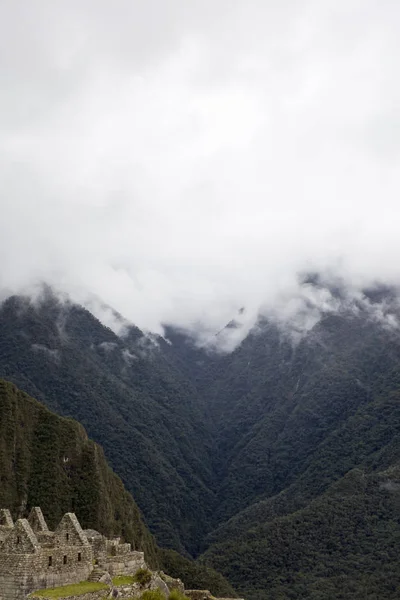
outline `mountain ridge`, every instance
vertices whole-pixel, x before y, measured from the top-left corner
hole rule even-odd
[[[152,531],[163,545],[195,557],[201,554],[200,562],[219,568],[249,600],[261,598],[259,585],[271,586],[271,579],[260,577],[248,557],[236,545],[248,546],[249,536],[259,536],[258,558],[267,561],[269,549],[261,544],[263,529],[282,519],[292,520],[299,511],[315,510],[326,502],[332,486],[358,467],[369,477],[375,472],[395,468],[400,457],[400,422],[396,416],[400,385],[400,341],[397,297],[389,290],[370,290],[364,298],[349,299],[338,285],[334,298],[342,303],[334,310],[323,311],[310,329],[294,337],[273,320],[264,318],[231,353],[215,353],[196,344],[190,336],[168,325],[164,337],[149,339],[134,326],[121,337],[106,329],[83,308],[56,304],[17,311],[19,299],[10,300],[0,308],[0,375],[7,374],[24,385],[36,387],[47,402],[61,412],[70,411],[96,434],[112,464],[134,494]],[[63,347],[56,324],[61,314],[68,343]],[[282,577],[295,578],[290,565],[282,561]],[[313,585],[313,574],[309,571],[304,580]],[[232,570],[240,555],[240,568]],[[295,599],[303,593],[297,585]],[[390,513],[383,513],[381,527]],[[360,532],[361,547],[367,543]],[[59,399],[63,389],[67,397]]]

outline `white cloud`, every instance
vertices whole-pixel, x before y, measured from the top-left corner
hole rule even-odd
[[[283,295],[297,297],[297,272],[331,267],[356,287],[376,279],[399,283],[398,254],[400,116],[399,37],[400,6],[395,1],[235,0],[174,0],[62,1],[39,0],[33,4],[18,0],[0,5],[0,173],[2,218],[0,224],[0,284],[3,295],[45,280],[81,301],[96,296],[142,327],[157,330],[164,320],[187,326],[201,320],[215,330],[245,305],[250,316],[262,305],[276,306]]]

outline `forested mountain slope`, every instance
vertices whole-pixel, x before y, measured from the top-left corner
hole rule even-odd
[[[84,528],[93,528],[109,536],[122,536],[137,549],[143,549],[150,563],[156,566],[158,559],[155,541],[142,521],[139,510],[129,493],[125,490],[121,481],[108,466],[101,448],[89,439],[83,427],[75,421],[55,415],[38,402],[19,390],[11,383],[0,379],[0,506],[11,510],[15,518],[25,516],[33,506],[41,506],[50,526],[54,528],[66,512],[75,512]]]
[[[219,423],[218,442],[220,461],[219,466],[222,484],[218,491],[220,521],[226,520],[252,503],[277,494],[303,477],[308,470],[314,469],[307,485],[315,487],[313,493],[319,493],[332,481],[357,464],[360,459],[335,439],[344,423],[376,399],[398,389],[400,368],[400,337],[398,329],[388,329],[365,313],[354,315],[350,311],[342,314],[326,315],[298,345],[294,346],[273,326],[267,323],[262,331],[248,337],[238,349],[230,356],[213,388],[209,390],[214,419]],[[367,427],[360,439],[366,453],[383,440],[369,439]],[[343,452],[348,452],[349,456],[342,458]]]
[[[248,600],[263,598],[286,598],[306,597],[300,579],[308,586],[316,585],[315,598],[330,598],[330,588],[341,575],[342,557],[329,558],[329,548],[315,547],[299,534],[308,551],[293,562],[288,553],[291,536],[281,545],[264,540],[282,522],[296,529],[297,515],[306,515],[311,540],[329,508],[340,513],[343,502],[333,490],[352,473],[363,472],[372,495],[371,506],[383,505],[377,519],[368,519],[369,535],[378,540],[381,555],[370,553],[364,569],[360,556],[369,551],[364,528],[355,526],[365,499],[359,491],[353,495],[354,510],[348,510],[348,525],[341,529],[342,517],[329,520],[332,536],[359,557],[349,565],[360,564],[360,574],[375,591],[379,581],[370,577],[373,564],[376,571],[382,556],[389,555],[392,570],[392,536],[380,536],[380,531],[388,529],[397,536],[398,516],[390,503],[396,501],[396,479],[384,473],[395,473],[400,459],[400,421],[398,413],[400,384],[400,346],[399,311],[396,293],[386,289],[365,292],[364,297],[350,301],[337,290],[336,309],[322,312],[317,323],[294,338],[289,331],[271,319],[263,318],[234,351],[224,355],[196,345],[192,338],[168,326],[164,337],[152,341],[132,325],[120,338],[80,307],[58,302],[51,295],[37,307],[21,298],[10,298],[0,309],[0,375],[10,378],[59,413],[74,416],[86,426],[91,436],[103,444],[107,457],[137,501],[160,544],[196,555],[203,551],[205,563],[221,568]],[[320,564],[333,567],[322,579],[306,562],[318,560]],[[390,490],[375,484],[383,476],[395,482]],[[268,569],[272,554],[277,562],[270,575],[256,569]],[[353,593],[362,594],[363,586],[357,583]],[[340,597],[352,599],[350,587]],[[382,598],[393,598],[387,588]]]
[[[86,310],[75,305],[61,303],[49,292],[39,305],[31,304],[26,298],[12,297],[5,301],[0,308],[0,376],[5,377],[61,415],[70,416],[82,423],[92,438],[103,446],[107,458],[137,501],[161,545],[195,553],[198,542],[207,530],[213,503],[213,478],[208,459],[211,449],[211,436],[207,428],[201,401],[192,385],[180,376],[157,349],[154,343],[132,326],[122,339],[104,326]]]
[[[381,396],[362,407],[325,441],[314,461],[301,477],[292,485],[276,496],[252,505],[215,531],[210,539],[211,545],[204,558],[208,564],[220,569],[251,598],[264,598],[262,590],[268,590],[279,598],[363,598],[366,590],[370,599],[396,598],[400,592],[399,563],[396,548],[400,541],[400,391]],[[321,494],[329,480],[335,483]],[[264,569],[255,569],[255,564],[265,565]],[[357,464],[357,469],[349,469],[350,465]]]
[[[142,519],[138,507],[118,476],[108,466],[101,447],[89,439],[83,427],[72,419],[57,416],[41,404],[18,389],[10,382],[0,379],[0,507],[10,508],[14,518],[26,516],[33,506],[41,506],[50,527],[54,528],[66,512],[75,512],[84,528],[96,529],[109,537],[118,536],[131,543],[134,548],[145,552],[146,561],[154,568],[160,568],[182,579],[188,587],[200,586],[211,590],[216,595],[235,597],[235,591],[224,578],[213,569],[188,559],[172,551],[159,548]]]
[[[397,554],[393,550],[400,537],[400,487],[398,477],[400,458],[400,340],[397,302],[380,304],[364,300],[358,305],[345,305],[334,313],[323,314],[319,322],[295,344],[290,336],[271,322],[264,319],[232,354],[216,358],[212,363],[213,381],[208,387],[208,406],[215,424],[217,470],[221,483],[217,491],[216,528],[208,537],[209,548],[202,559],[224,573],[241,593],[252,600],[264,598],[395,598],[400,595]],[[356,468],[368,484],[345,500],[332,488]],[[192,355],[198,363],[198,350],[192,349]],[[190,346],[190,341],[181,339],[179,343]]]
[[[383,471],[366,474],[364,470],[354,469],[332,485],[327,491],[304,508],[289,515],[260,522],[242,533],[210,548],[202,559],[206,562],[220,568],[246,597],[255,600],[301,599],[314,600],[344,599],[349,600],[396,600],[400,593],[400,560],[398,551],[400,540],[399,512],[400,508],[400,466]]]
[[[307,488],[310,495],[319,493],[334,480],[358,464],[359,458],[337,436],[343,424],[364,409],[371,409],[371,402],[381,395],[385,397],[400,387],[400,330],[377,318],[375,312],[362,306],[357,311],[353,305],[333,314],[327,314],[297,343],[276,325],[264,319],[232,354],[214,357],[204,353],[201,368],[212,374],[206,390],[202,392],[214,425],[215,451],[213,465],[220,484],[216,491],[218,500],[217,521],[222,522],[254,503],[273,496],[308,477]],[[174,336],[180,361],[184,355],[192,358],[195,364],[199,363],[199,351],[190,346],[190,340]],[[361,433],[360,445],[366,453],[383,442],[390,423],[382,426],[383,439],[370,439],[367,426]]]

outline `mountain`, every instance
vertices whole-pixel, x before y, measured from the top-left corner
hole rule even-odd
[[[143,521],[138,507],[118,476],[108,466],[101,447],[89,439],[82,425],[71,419],[58,416],[9,382],[0,378],[0,507],[10,508],[14,518],[26,516],[33,506],[41,506],[51,528],[55,527],[66,512],[75,512],[84,528],[95,529],[109,537],[121,536],[135,548],[144,551],[147,563],[154,568],[160,568],[182,579],[189,588],[198,586],[212,590],[213,594],[234,597],[235,592],[224,577],[211,568],[196,563],[172,551],[159,548]]]
[[[82,307],[59,301],[48,291],[41,302],[35,305],[25,298],[13,297],[5,301],[0,308],[0,376],[10,380],[60,415],[73,417],[83,425],[91,437],[103,447],[108,460],[137,501],[160,545],[184,552],[196,553],[198,540],[202,539],[210,521],[213,502],[212,481],[213,475],[210,469],[211,436],[207,427],[202,402],[195,389],[158,350],[156,343],[132,326],[128,328],[124,337],[119,337]]]
[[[303,598],[309,600],[335,599],[370,600],[396,600],[400,593],[400,560],[398,550],[400,539],[399,512],[400,506],[400,466],[383,471],[368,473],[360,469],[353,469],[329,487],[326,492],[312,501],[304,508],[283,517],[254,521],[249,528],[221,543],[214,544],[206,553],[202,560],[219,568],[253,600]]]
[[[206,400],[214,430],[219,486],[217,490],[218,520],[224,521],[253,503],[272,496],[293,484],[321,454],[330,438],[339,427],[380,394],[385,394],[397,389],[399,384],[400,350],[399,328],[390,328],[375,319],[365,310],[356,314],[351,310],[345,310],[341,313],[323,315],[320,321],[297,344],[276,325],[267,321],[261,322],[231,354],[213,357],[204,354],[202,366],[208,376]],[[333,453],[331,468],[338,477],[354,466],[351,461],[337,464],[337,456]],[[190,343],[186,338],[179,352],[180,356],[192,357],[199,364],[196,347],[190,350]],[[322,467],[316,492],[328,485],[334,474]]]
[[[279,598],[364,598],[367,589],[369,598],[397,598],[400,592],[399,563],[397,548],[400,538],[400,391],[383,393],[362,406],[330,435],[310,458],[308,467],[293,483],[276,495],[254,503],[214,531],[209,539],[210,546],[202,559],[208,564],[224,573],[238,590],[245,590],[248,597],[257,600],[265,597],[265,590]],[[341,595],[332,595],[334,590],[340,590]]]
[[[89,439],[83,427],[73,420],[57,416],[9,382],[0,379],[0,507],[10,508],[15,518],[25,516],[33,506],[41,506],[50,526],[54,528],[66,512],[75,512],[84,528],[96,529],[108,536],[121,536],[132,544],[134,548],[143,550],[149,563],[155,566],[158,561],[157,548],[153,538],[144,524],[137,506],[117,475],[108,466],[101,448]]]
[[[328,314],[296,345],[275,326],[267,323],[255,333],[248,336],[237,350],[227,357],[216,383],[209,391],[214,420],[220,424],[217,442],[220,456],[225,460],[219,465],[222,484],[218,492],[219,508],[218,517],[221,522],[226,520],[253,503],[275,495],[312,473],[304,485],[311,496],[322,491],[335,479],[343,475],[362,458],[362,454],[354,452],[351,438],[345,445],[335,437],[347,421],[360,412],[367,411],[371,403],[381,395],[387,396],[398,389],[400,362],[400,337],[398,329],[387,328],[364,312],[355,315],[348,310],[340,314]],[[368,432],[364,430],[361,441],[366,454],[387,439],[368,439]]]
[[[216,490],[215,528],[205,541],[206,551],[201,560],[222,572],[240,593],[253,600],[268,598],[364,598],[367,589],[369,598],[398,598],[398,559],[392,549],[400,534],[398,468],[400,461],[400,339],[397,302],[390,296],[371,292],[356,303],[343,302],[338,310],[322,314],[320,320],[298,340],[270,320],[263,319],[232,354],[215,357],[204,355],[200,361],[199,350],[173,331],[172,337],[181,361],[185,355],[198,367],[185,369],[194,384],[202,369],[201,382],[207,381],[207,403],[214,426],[216,457],[214,465],[220,484]],[[353,493],[350,503],[333,491],[353,473],[361,473],[367,483],[364,492]],[[360,515],[365,515],[365,525],[360,525]],[[370,551],[374,543],[378,551]]]
[[[108,460],[134,496],[150,528],[161,545],[199,558],[198,564],[219,569],[247,599],[274,598],[365,598],[396,598],[396,560],[392,550],[399,531],[397,471],[400,459],[400,422],[398,412],[400,385],[400,341],[398,293],[388,288],[375,288],[354,299],[338,284],[326,290],[326,282],[314,277],[303,284],[334,299],[308,327],[283,326],[274,319],[264,317],[231,353],[214,352],[210,347],[199,347],[191,337],[169,325],[163,337],[149,337],[131,325],[118,337],[80,306],[60,302],[50,294],[36,305],[23,298],[10,298],[0,307],[0,372],[60,414],[77,418],[103,447]],[[366,483],[347,496],[339,492],[358,480]],[[222,335],[237,334],[238,325],[232,321]],[[171,550],[165,560],[176,566],[180,561]],[[381,574],[386,572],[389,583],[383,586]],[[310,301],[307,310],[316,312]],[[378,550],[372,551],[369,539]]]

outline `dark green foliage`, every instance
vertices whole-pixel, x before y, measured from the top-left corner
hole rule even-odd
[[[310,495],[322,492],[330,482],[358,464],[360,458],[355,454],[338,459],[333,450],[331,471],[322,465],[318,473],[316,466],[329,445],[328,440],[346,422],[381,394],[383,381],[388,392],[396,390],[400,361],[400,339],[397,332],[383,329],[381,325],[368,319],[365,314],[355,319],[350,313],[338,316],[326,316],[296,347],[273,326],[265,323],[257,334],[249,336],[233,354],[221,360],[219,374],[209,392],[215,422],[220,424],[218,435],[218,466],[222,483],[218,491],[219,502],[217,520],[222,522],[254,503],[277,494],[295,483],[310,468],[315,469],[311,484],[315,488]],[[377,444],[385,443],[387,423],[382,428],[381,439],[364,439],[364,453],[368,454]],[[347,444],[342,452],[350,450]],[[362,446],[357,450],[361,457]]]
[[[152,537],[143,523],[138,508],[118,477],[113,473],[106,463],[102,449],[88,438],[82,426],[72,420],[56,416],[42,405],[17,389],[12,383],[0,379],[0,506],[10,508],[15,517],[25,516],[32,506],[41,506],[50,527],[55,527],[65,512],[72,511],[76,513],[83,527],[96,529],[108,536],[121,536],[138,548],[143,549],[150,563],[157,565],[156,547]]]
[[[215,428],[216,447],[214,468],[222,482],[217,488],[216,528],[208,537],[209,547],[202,560],[222,572],[247,600],[299,598],[383,599],[400,597],[398,575],[399,565],[393,549],[399,538],[399,510],[392,507],[398,502],[395,494],[373,485],[374,473],[381,473],[400,463],[400,337],[397,330],[384,327],[365,310],[352,309],[335,315],[327,315],[296,345],[273,325],[265,321],[230,355],[218,357],[203,356],[201,381],[207,381],[208,402]],[[369,483],[367,489],[371,497],[366,501],[364,492],[352,495],[351,501],[333,493],[332,483],[345,481],[355,467],[359,467]],[[199,362],[199,350],[186,351],[189,342],[175,337],[185,355]],[[186,369],[193,382],[200,371]]]
[[[164,553],[157,548],[153,538],[142,521],[138,507],[119,479],[107,465],[102,449],[88,438],[82,426],[72,419],[56,416],[38,402],[16,388],[12,383],[0,379],[0,507],[9,507],[15,517],[25,516],[32,506],[41,506],[50,527],[54,528],[65,512],[72,511],[76,513],[83,527],[95,529],[108,536],[121,536],[136,549],[144,550],[147,562],[153,567],[158,567]],[[184,580],[185,574],[200,573],[206,588],[231,590],[226,580],[212,569],[206,568],[173,553],[179,559],[174,566],[174,575]],[[143,586],[151,580],[151,573],[146,569],[140,569],[134,578]]]
[[[135,496],[153,532],[164,545],[195,556],[205,550],[204,562],[221,570],[248,600],[290,598],[384,600],[399,597],[395,572],[399,568],[392,551],[398,535],[397,494],[379,484],[400,461],[400,336],[398,330],[382,323],[382,315],[395,311],[391,296],[368,294],[369,303],[382,302],[375,311],[363,303],[346,304],[344,291],[338,288],[334,295],[343,306],[334,314],[327,314],[297,342],[266,319],[230,355],[215,355],[198,348],[183,334],[169,327],[166,334],[172,344],[158,338],[159,348],[153,347],[135,327],[120,339],[80,307],[62,306],[51,297],[37,308],[18,299],[9,299],[0,312],[0,372],[37,396],[57,412],[77,418],[87,427],[91,436],[104,445],[106,456]],[[168,551],[161,551],[160,562],[165,571],[184,580],[189,587],[208,588],[221,595],[233,593],[210,585],[213,575],[202,566]],[[23,450],[14,459],[21,474],[30,468]],[[352,488],[359,472],[365,474],[366,489]],[[337,492],[336,486],[350,486],[351,496]],[[23,496],[26,477],[18,480],[19,492]],[[96,506],[96,487],[91,485],[91,502]],[[90,479],[90,455],[84,462]],[[46,489],[46,475],[39,488]],[[44,437],[39,425],[37,439]],[[317,280],[306,285],[322,285]]]
[[[399,510],[400,506],[400,466],[382,472],[369,475],[358,469],[351,471],[305,508],[290,515],[261,523],[243,532],[234,539],[212,546],[202,559],[221,569],[239,589],[245,590],[247,597],[256,600],[279,598],[303,598],[308,600],[333,598],[363,600],[397,599],[400,595],[400,559],[398,551],[400,540]]]
[[[155,344],[134,327],[128,328],[124,338],[120,338],[81,307],[59,303],[47,289],[43,302],[34,305],[24,298],[10,298],[0,306],[0,376],[9,380],[59,414],[72,417],[82,423],[91,437],[103,447],[108,460],[137,501],[159,542],[184,552],[197,552],[199,542],[206,532],[211,519],[213,495],[211,489],[213,476],[210,468],[211,436],[205,424],[204,409],[195,389],[157,348]]]
[[[236,598],[236,594],[232,587],[224,577],[214,569],[204,564],[183,557],[173,550],[159,549],[159,562],[163,570],[170,576],[176,578],[180,578],[188,589],[209,589],[214,596]]]

